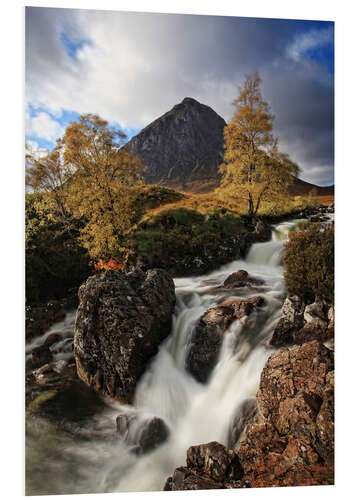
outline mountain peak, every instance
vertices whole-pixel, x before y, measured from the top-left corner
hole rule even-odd
[[[181,104],[196,105],[196,104],[201,105],[201,103],[200,103],[195,99],[191,97],[186,97],[182,100]]]
[[[223,129],[226,124],[224,120],[210,107],[200,103],[192,97],[185,97],[181,102],[177,104],[169,111],[147,126],[126,145],[143,161],[147,169],[145,175],[146,183],[181,186],[185,189],[191,181],[206,180],[217,177],[219,165],[222,161],[223,149]]]

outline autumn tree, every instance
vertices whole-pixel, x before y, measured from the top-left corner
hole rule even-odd
[[[66,208],[66,198],[67,196],[66,183],[73,173],[69,165],[65,164],[62,157],[63,145],[62,139],[58,138],[56,145],[52,151],[44,151],[41,153],[34,151],[30,144],[26,143],[26,176],[25,180],[27,188],[36,193],[46,193],[48,202],[54,201],[56,208],[56,213],[61,217],[62,221],[66,220],[68,214]]]
[[[80,116],[76,122],[72,122],[67,128],[63,140],[63,160],[66,167],[75,172],[67,184],[68,194],[68,204],[75,216],[82,217],[87,221],[81,232],[81,240],[92,258],[122,258],[125,251],[123,244],[126,232],[131,225],[133,216],[132,205],[137,186],[142,183],[142,175],[144,168],[141,162],[133,153],[122,147],[126,136],[119,130],[109,127],[107,122],[96,115],[89,114]]]
[[[220,167],[220,172],[223,173],[220,187],[218,191],[221,195],[244,200],[248,203],[248,215],[252,217],[257,214],[263,200],[278,198],[287,193],[287,188],[298,173],[299,167],[289,159],[288,155],[284,154],[278,150],[277,141],[272,132],[274,117],[271,112],[268,103],[263,100],[260,89],[261,80],[258,73],[246,76],[243,87],[239,88],[239,96],[232,102],[236,109],[233,118],[224,129],[224,162]]]

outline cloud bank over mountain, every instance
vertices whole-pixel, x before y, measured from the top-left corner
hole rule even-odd
[[[302,167],[302,179],[322,185],[333,183],[334,141],[334,112],[333,23],[304,21],[182,15],[115,12],[30,7],[26,9],[26,65],[27,137],[41,146],[51,146],[56,135],[80,113],[96,113],[133,134],[188,96],[210,106],[228,122],[233,112],[232,102],[246,73],[258,70],[263,80],[262,88],[264,97],[271,105],[275,116],[275,133],[279,137],[281,149],[288,153]]]

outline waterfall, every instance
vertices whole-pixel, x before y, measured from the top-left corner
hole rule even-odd
[[[113,401],[108,402],[106,409],[87,424],[88,440],[75,440],[40,419],[29,420],[28,440],[28,494],[38,494],[40,484],[47,483],[47,493],[92,493],[101,492],[162,490],[166,480],[178,466],[185,464],[187,447],[215,440],[228,445],[228,430],[233,417],[244,402],[255,397],[262,369],[272,350],[269,340],[279,316],[284,294],[282,258],[284,242],[295,221],[282,223],[274,227],[271,242],[257,243],[252,246],[245,260],[234,261],[204,276],[175,279],[177,301],[171,334],[163,343],[138,384],[133,405],[122,405]],[[248,330],[244,318],[233,323],[225,334],[218,361],[207,383],[200,384],[186,371],[185,361],[191,333],[196,321],[209,308],[230,297],[247,298],[258,294],[265,298],[265,305],[259,313],[250,315]],[[99,430],[111,429],[115,435],[115,417],[124,413],[137,415],[139,423],[152,416],[160,417],[166,424],[170,432],[168,440],[149,454],[136,456],[123,441],[102,439]],[[245,269],[250,275],[263,279],[265,283],[257,288],[239,288],[228,292],[218,288],[228,276],[239,269]],[[50,331],[73,331],[74,314],[60,324],[53,326]],[[40,448],[37,442],[41,428],[46,437],[46,446]],[[41,340],[36,340],[27,348],[29,353]]]

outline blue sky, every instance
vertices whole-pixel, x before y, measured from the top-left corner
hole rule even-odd
[[[170,109],[185,97],[190,96],[210,106],[228,121],[233,113],[232,102],[237,94],[237,86],[243,81],[245,74],[258,70],[263,80],[262,87],[264,98],[269,102],[276,117],[275,132],[279,139],[281,149],[289,154],[302,167],[302,179],[322,185],[333,183],[334,154],[334,24],[329,22],[201,16],[112,12],[30,7],[26,9],[26,79],[27,115],[26,126],[27,138],[35,148],[46,149],[53,147],[56,137],[62,135],[67,125],[83,113],[96,113],[131,137],[153,120]]]

